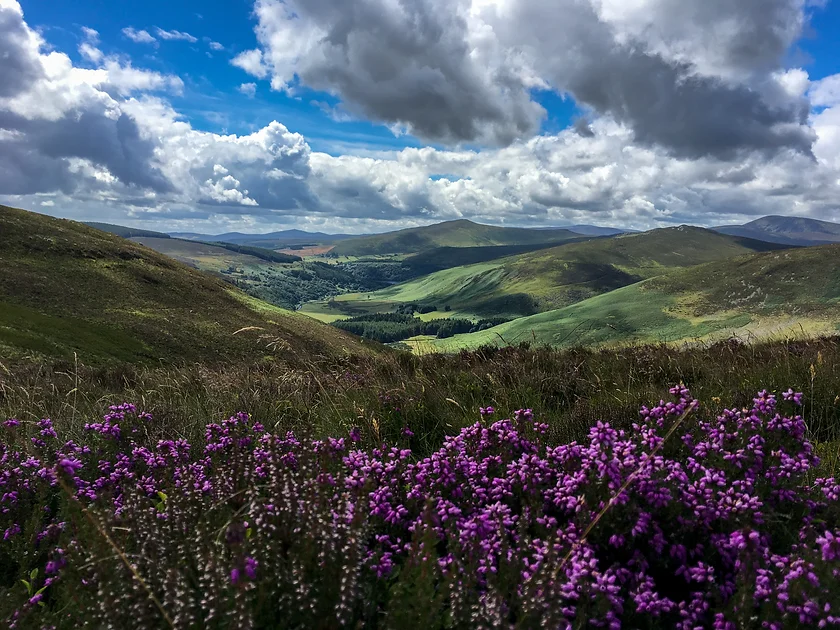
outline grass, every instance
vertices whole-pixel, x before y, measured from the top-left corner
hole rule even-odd
[[[267,334],[280,341],[290,354],[337,354],[369,351],[360,341],[308,318],[249,299],[227,283],[134,243],[78,223],[0,206],[0,261],[5,271],[0,277],[0,338],[5,356],[30,355],[69,358],[77,355],[86,363],[115,361],[176,362],[192,361],[211,362],[258,356],[264,347],[258,336]],[[242,328],[251,328],[251,333],[233,334]]]
[[[639,406],[658,399],[670,384],[683,382],[703,401],[721,398],[729,404],[746,405],[758,389],[797,389],[807,393],[805,416],[811,429],[825,445],[840,438],[840,339],[827,339],[748,344],[731,341],[689,348],[655,345],[605,350],[528,348],[486,348],[467,354],[415,356],[399,352],[362,356],[313,356],[292,365],[283,361],[284,349],[263,347],[276,361],[240,361],[214,365],[155,366],[126,364],[90,366],[72,361],[5,360],[0,365],[0,417],[17,417],[23,420],[52,416],[72,438],[82,423],[98,416],[104,405],[128,400],[153,413],[167,429],[167,437],[199,438],[205,425],[245,409],[273,431],[292,429],[317,436],[337,435],[357,425],[384,440],[398,440],[405,425],[415,431],[419,454],[438,448],[444,437],[479,419],[478,408],[492,404],[503,415],[528,406],[551,427],[551,436],[559,442],[582,438],[595,421],[604,420],[626,428],[636,418]],[[720,411],[712,407],[701,413]]]
[[[341,313],[386,312],[406,303],[447,305],[460,317],[500,316],[519,317],[564,307],[677,269],[769,249],[776,249],[782,246],[722,235],[702,228],[679,227],[609,238],[574,242],[510,257],[447,269],[371,293],[346,295],[337,297],[334,305]]]
[[[136,237],[131,240],[184,263],[199,269],[210,271],[219,272],[230,267],[243,267],[251,269],[270,269],[275,267],[282,268],[282,264],[268,262],[247,254],[236,252],[223,247],[200,242],[169,238]]]
[[[592,298],[571,306],[516,320],[485,331],[432,342],[426,345],[440,351],[451,351],[491,344],[517,343],[524,340],[560,347],[714,339],[734,335],[755,339],[803,334],[833,334],[840,323],[840,311],[837,306],[840,295],[840,246],[829,246],[766,252],[710,263],[672,272]]]
[[[503,246],[554,243],[580,238],[580,235],[563,229],[549,230],[532,230],[521,228],[509,228],[477,224],[467,220],[456,220],[418,228],[410,228],[384,234],[368,236],[351,239],[337,243],[331,253],[340,256],[365,256],[369,255],[418,253],[441,247],[466,247]]]

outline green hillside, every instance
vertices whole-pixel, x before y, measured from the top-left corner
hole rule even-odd
[[[96,222],[84,222],[84,224],[95,229],[126,238],[143,237],[159,238],[166,239],[171,238],[168,234],[154,231],[106,223]]]
[[[311,357],[366,350],[362,344],[353,338],[313,320],[250,298],[221,280],[191,268],[143,246],[79,223],[0,206],[0,262],[4,271],[0,276],[0,356],[5,358],[31,354],[72,359],[74,352],[86,363],[114,360],[145,361],[217,361],[269,354],[263,334],[277,341],[277,356]],[[234,333],[246,327],[258,327],[263,330]]]
[[[425,349],[448,351],[485,345],[505,345],[527,341],[557,346],[600,345],[706,339],[734,335],[754,339],[805,334],[835,334],[840,323],[840,244],[754,254],[679,270],[604,294],[567,307],[523,318],[477,333],[457,336],[449,340],[423,341]]]
[[[571,239],[580,238],[580,235],[565,229],[541,230],[501,227],[478,224],[468,220],[456,220],[423,227],[406,229],[393,232],[350,239],[337,243],[330,253],[337,256],[358,256],[417,253],[440,247],[474,247],[557,243]]]
[[[333,306],[350,314],[364,311],[385,312],[402,303],[434,305],[441,309],[448,306],[451,312],[474,316],[522,316],[567,306],[664,273],[671,269],[686,267],[754,252],[777,249],[784,246],[719,234],[702,228],[680,226],[609,238],[570,243],[489,262],[448,269],[372,293],[338,296]]]

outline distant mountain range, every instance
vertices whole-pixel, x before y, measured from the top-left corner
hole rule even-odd
[[[319,232],[311,232],[295,229],[258,234],[232,232],[216,235],[212,235],[188,232],[173,232],[168,234],[174,238],[210,242],[223,242],[235,244],[255,246],[273,249],[280,248],[291,245],[312,244],[328,244],[347,239],[358,238],[360,235],[338,234],[330,234]]]
[[[808,218],[780,216],[773,215],[761,218],[742,225],[719,226],[711,229],[721,233],[788,245],[798,245],[803,246],[840,243],[840,224]]]

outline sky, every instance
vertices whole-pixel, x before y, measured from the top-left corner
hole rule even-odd
[[[0,0],[0,203],[66,218],[182,232],[261,232],[292,228],[329,232],[370,233],[463,218],[496,225],[557,226],[582,223],[641,229],[687,223],[707,226],[742,223],[771,213],[840,221],[840,0],[352,0],[105,1]]]

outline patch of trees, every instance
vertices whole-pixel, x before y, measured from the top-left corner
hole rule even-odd
[[[363,315],[332,323],[335,327],[368,339],[372,339],[385,343],[391,343],[422,335],[431,335],[440,338],[445,338],[460,334],[480,331],[510,321],[501,317],[488,318],[477,321],[462,318],[436,319],[425,322],[409,314],[403,312],[393,313]]]

